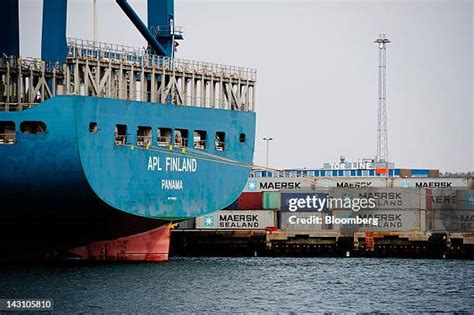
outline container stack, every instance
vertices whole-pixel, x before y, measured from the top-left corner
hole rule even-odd
[[[196,220],[196,229],[236,230],[264,230],[268,228],[276,227],[276,208],[273,208],[267,204],[265,192],[261,191],[253,191],[251,192],[243,192],[236,201],[224,209],[220,211],[199,217]]]
[[[331,196],[335,198],[356,200],[373,199],[375,204],[373,208],[352,205],[351,209],[337,206],[332,209],[332,215],[336,218],[354,218],[358,217],[362,219],[377,219],[377,224],[337,224],[332,227],[335,230],[355,232],[424,232],[426,229],[425,223],[426,205],[426,191],[422,189],[382,188],[364,188],[349,189],[331,189]]]
[[[377,256],[381,257],[392,256],[433,257],[441,253],[447,257],[474,257],[474,192],[471,179],[461,178],[378,178],[359,177],[343,178],[294,178],[250,178],[244,191],[234,202],[222,210],[193,219],[181,222],[179,230],[172,234],[172,246],[178,255],[281,256],[324,256],[345,255],[365,257]]]
[[[275,230],[278,226],[278,218],[280,198],[280,189],[286,189],[293,190],[310,189],[314,188],[314,182],[310,180],[298,178],[250,178],[247,183],[244,190],[238,199],[220,211],[199,217],[195,219],[190,219],[179,223],[179,229],[216,230],[263,230],[268,229]]]
[[[250,178],[244,191],[239,198],[223,210],[179,223],[181,229],[216,230],[276,230],[294,232],[332,231],[341,233],[370,232],[474,232],[474,190],[470,190],[471,180],[464,178],[339,178],[335,180],[328,179],[282,178]],[[333,204],[326,203],[321,209],[304,203],[313,200],[332,200]],[[373,207],[358,205],[354,203],[363,199],[373,199]],[[377,224],[353,223],[356,218],[377,220]],[[350,201],[350,207],[343,205],[341,201]]]

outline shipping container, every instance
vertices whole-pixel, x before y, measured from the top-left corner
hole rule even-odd
[[[237,201],[237,204],[238,210],[258,210],[263,208],[262,200],[263,198],[263,193],[261,192],[243,192],[239,197]]]
[[[455,189],[426,189],[427,199],[427,204],[426,208],[430,210],[441,210],[446,209],[444,210],[458,209],[458,203],[457,201],[458,197],[458,191]]]
[[[442,178],[393,178],[393,188],[420,188],[433,189],[456,188],[469,188],[470,181],[466,178],[446,178],[440,177]]]
[[[436,178],[438,178],[440,174],[439,170],[430,170],[429,173],[429,177]]]
[[[427,209],[440,210],[474,210],[474,190],[456,189],[435,189],[429,190],[428,188],[427,193]]]
[[[279,206],[280,196],[279,192],[275,192],[271,191],[273,192],[263,192],[263,209],[270,209],[275,210],[279,209]]]
[[[319,212],[283,212],[279,212],[280,216],[279,225],[280,230],[287,231],[318,231],[332,229],[332,226],[324,223],[323,217],[323,213]]]
[[[458,190],[457,193],[457,208],[455,209],[462,210],[474,210],[474,190]]]
[[[247,184],[244,189],[244,192],[257,192],[268,191],[291,190],[309,190],[314,188],[314,179],[309,178],[287,177],[277,177],[257,178],[253,177],[248,179]]]
[[[428,214],[428,227],[429,231],[438,232],[474,232],[474,210],[434,210]]]
[[[430,170],[426,169],[412,169],[411,172],[411,177],[428,177],[430,173]]]
[[[192,219],[189,219],[178,222],[178,226],[177,229],[181,230],[194,229],[195,227],[195,218],[190,218]]]
[[[277,226],[276,221],[276,212],[269,210],[246,210],[242,211],[238,210],[237,211],[231,210],[222,210],[196,218],[196,229],[213,229],[236,230],[265,230],[265,228]]]
[[[365,209],[372,209],[376,210],[385,209],[412,209],[416,210],[421,209],[426,209],[426,189],[402,188],[356,188],[352,189],[344,188],[330,188],[330,199],[329,206],[331,209],[346,210],[350,209],[354,210]]]
[[[411,169],[399,169],[399,176],[402,178],[408,178],[412,177],[412,173]]]
[[[384,188],[388,188],[390,184],[390,179],[385,177],[384,178],[378,177],[347,177],[345,178],[320,178],[316,179],[316,184],[315,182],[316,187],[328,187],[351,188],[366,188],[373,187]]]
[[[334,230],[353,232],[420,232],[424,232],[426,228],[424,210],[418,210],[388,209],[386,210],[361,210],[357,212],[350,210],[333,210],[331,221]],[[330,216],[329,214],[325,216]]]
[[[389,173],[389,169],[385,167],[381,167],[383,168],[376,168],[376,175],[388,175]]]

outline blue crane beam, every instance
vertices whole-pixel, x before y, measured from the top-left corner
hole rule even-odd
[[[0,54],[19,56],[19,13],[18,0],[7,0],[2,2],[2,11],[0,19]]]
[[[183,39],[181,34],[175,34],[174,29],[174,0],[147,0],[147,10],[148,28],[151,29],[155,28],[160,28],[160,30],[156,35],[157,40],[163,47],[165,49],[168,56],[172,56],[174,49],[175,45],[174,40],[178,40]]]
[[[68,48],[66,38],[67,8],[67,0],[44,0],[43,5],[42,35],[41,54],[42,61],[50,62],[58,62],[62,63],[66,60]]]
[[[47,62],[65,62],[67,55],[66,28],[67,20],[67,4],[68,0],[44,0],[43,5],[41,58]],[[4,53],[8,55],[19,55],[19,33],[18,10],[18,0],[5,0],[3,7],[4,14],[0,20],[0,29],[3,30],[0,34],[0,53]],[[116,0],[117,3],[157,54],[170,57],[172,56],[174,44],[171,37],[165,38],[155,37],[144,24],[126,0]],[[148,0],[149,10],[149,21],[156,26],[165,26],[172,27],[172,23],[174,12],[173,0]]]
[[[149,44],[155,51],[158,54],[164,56],[169,56],[166,51],[163,47],[148,29],[138,16],[133,9],[126,0],[116,0],[117,3],[132,22]]]

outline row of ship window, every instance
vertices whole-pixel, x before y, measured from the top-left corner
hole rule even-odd
[[[194,130],[192,136],[191,143],[189,139],[189,130],[177,128],[173,129],[169,128],[156,128],[156,142],[153,139],[153,129],[149,126],[138,126],[136,132],[136,145],[140,147],[149,147],[154,145],[167,147],[172,145],[178,147],[184,148],[189,147],[192,143],[192,148],[200,150],[205,150],[208,146],[208,132],[204,130]],[[115,127],[115,131],[114,135],[115,139],[115,145],[122,146],[129,144],[128,137],[128,127],[124,124],[117,124]],[[226,144],[226,136],[225,132],[217,131],[214,136],[214,146],[216,151],[224,151]],[[90,122],[89,127],[89,131],[95,134],[98,130],[98,126],[96,122]],[[245,142],[246,138],[245,134],[241,132],[239,139],[240,142]]]
[[[14,144],[16,141],[16,126],[15,122],[11,121],[0,121],[0,144]],[[24,134],[42,134],[46,132],[47,127],[45,123],[40,121],[24,121],[20,123],[20,132]]]
[[[168,146],[173,145],[179,147],[189,147],[189,131],[186,129],[157,128],[156,146]],[[14,144],[16,141],[16,124],[12,121],[0,121],[0,144]],[[138,126],[136,133],[136,145],[142,147],[148,147],[153,145],[153,132],[151,126]],[[39,121],[24,121],[20,123],[20,132],[24,134],[42,134],[46,132],[47,128],[46,123]],[[193,130],[192,146],[194,149],[205,150],[208,146],[208,133],[204,130]],[[121,124],[115,125],[115,145],[128,145],[128,140],[127,125]],[[219,131],[214,134],[214,146],[216,151],[224,151],[226,144],[226,136],[225,132]],[[89,123],[89,131],[94,134],[99,130],[96,122]],[[243,143],[246,139],[245,133],[241,133],[238,140]]]

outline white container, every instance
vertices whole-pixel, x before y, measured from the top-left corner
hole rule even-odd
[[[466,178],[445,178],[441,177],[439,178],[394,178],[392,184],[394,188],[414,188],[437,189],[463,188],[470,188],[470,181]]]
[[[366,199],[364,200],[374,199],[375,207],[366,207],[364,208],[370,210],[393,209],[410,209],[415,210],[426,209],[426,189],[389,188],[330,188],[330,197],[338,199]],[[342,210],[345,208],[338,207],[334,207],[334,209]]]
[[[457,193],[457,209],[460,210],[474,210],[474,190],[458,190]]]
[[[355,219],[358,217],[361,219],[371,220],[365,224],[363,223],[333,224],[333,230],[356,232],[408,232],[425,231],[425,220],[424,211],[416,210],[408,210],[394,209],[392,210],[361,210],[357,212],[350,210],[335,210],[330,214],[326,214],[339,219]],[[374,219],[377,219],[377,225],[374,225]]]
[[[433,189],[431,190],[427,190],[427,209],[440,210],[474,210],[474,190],[448,189]]]
[[[391,179],[382,177],[349,177],[341,178],[336,177],[332,178],[317,178],[315,184],[317,188],[326,187],[349,188],[386,188],[390,187]]]
[[[435,232],[474,232],[474,210],[433,210],[428,216],[428,230]]]
[[[432,189],[427,191],[427,209],[441,210],[442,209],[449,210],[457,208],[457,191],[453,189]]]
[[[222,210],[202,216],[196,218],[196,229],[208,229],[231,230],[263,230],[267,227],[272,227],[276,226],[276,216],[274,211],[270,210]]]
[[[269,191],[292,190],[310,190],[314,188],[314,179],[306,178],[300,178],[296,177],[292,178],[268,177],[257,178],[249,178],[243,192],[256,192]]]

